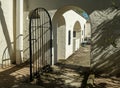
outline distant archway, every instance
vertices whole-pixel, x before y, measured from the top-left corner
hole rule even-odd
[[[73,32],[73,52],[74,52],[79,49],[79,48],[81,41],[81,26],[79,21],[76,21],[74,25]]]

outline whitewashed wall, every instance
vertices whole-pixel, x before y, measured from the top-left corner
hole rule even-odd
[[[86,22],[85,27],[85,37],[91,37],[91,24],[88,22]]]
[[[84,26],[86,22],[86,20],[78,14],[72,10],[70,10],[65,13],[63,15],[65,19],[66,23],[66,50],[65,54],[66,52],[66,57],[64,58],[67,58],[71,55],[73,54],[73,29],[76,22],[77,21],[79,21],[81,25],[81,30],[84,30]],[[69,29],[71,32],[71,43],[72,44],[68,45],[68,33]],[[80,36],[83,38],[84,38],[84,35]]]
[[[14,37],[13,22],[13,0],[0,0],[0,5],[1,3],[0,8],[0,64],[2,64],[2,59],[7,59],[11,57],[12,57],[13,53],[13,49],[14,51],[13,46],[14,39],[13,35]],[[4,55],[7,54],[6,56]]]
[[[57,51],[58,55],[58,59],[64,59],[65,58],[65,54],[66,48],[65,49],[66,40],[65,42],[66,38],[65,40],[66,36],[65,34],[66,32],[64,24],[63,26],[59,27],[57,30],[57,47],[58,45]]]
[[[66,41],[66,24],[65,20],[63,16],[59,17],[59,19],[57,25],[57,36],[56,34],[57,40],[57,51],[58,57],[56,58],[61,59],[65,59],[65,55],[66,47],[65,49]],[[54,48],[55,48],[55,47],[54,46]]]
[[[80,48],[80,39],[73,39],[73,52],[74,52]]]

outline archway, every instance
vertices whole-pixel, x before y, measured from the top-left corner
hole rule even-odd
[[[80,8],[75,6],[65,6],[61,8],[56,11],[54,16],[53,17],[52,21],[53,27],[53,55],[54,53],[53,58],[53,64],[57,62],[57,60],[62,59],[66,59],[71,55],[73,54],[73,32],[75,28],[77,32],[77,34],[79,34],[80,30],[79,31],[79,33],[77,28],[77,27],[82,30],[83,30],[84,33],[84,26],[89,18],[86,12]],[[82,38],[84,39],[84,34]],[[80,38],[79,41],[80,43]],[[80,45],[79,43],[78,45]],[[61,52],[63,53],[60,53]]]
[[[73,52],[74,52],[80,48],[81,38],[81,26],[79,22],[80,21],[76,21],[76,22],[73,29]]]

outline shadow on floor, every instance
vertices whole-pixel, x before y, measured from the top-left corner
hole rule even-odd
[[[53,68],[53,71],[48,73],[43,73],[39,78],[37,82],[37,84],[46,88],[80,88],[81,83],[83,79],[84,73],[90,72],[89,71],[89,67],[85,67],[74,65],[69,64],[57,63],[55,68]]]
[[[25,64],[23,64],[19,66],[14,66],[8,69],[2,69],[2,71],[0,71],[0,88],[15,88],[19,87],[21,83],[27,81],[25,82],[29,81],[29,72],[28,74],[29,70],[28,72],[28,66]]]

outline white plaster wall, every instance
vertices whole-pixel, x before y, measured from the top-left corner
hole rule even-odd
[[[66,38],[65,40],[66,36],[66,25],[65,20],[63,16],[60,16],[57,22],[57,31],[56,29],[57,33],[57,37],[56,35],[57,39],[57,57],[58,55],[57,59],[65,59],[65,47],[66,43],[65,45],[66,41]]]
[[[76,49],[77,51],[80,47],[80,39],[76,39]]]
[[[28,42],[29,38],[29,20],[28,16],[29,12],[25,12],[24,10],[24,14],[23,19],[24,17],[23,22],[23,27],[24,25],[23,32],[23,60],[25,61],[29,59],[29,40]]]
[[[90,23],[87,22],[85,25],[85,37],[91,37],[91,27]]]
[[[66,23],[66,53],[65,51],[66,55],[66,59],[67,58],[71,55],[73,54],[73,31],[74,25],[76,21],[79,21],[81,25],[81,30],[85,29],[84,28],[84,24],[86,23],[86,20],[78,14],[72,10],[70,10],[65,13],[63,15],[65,19]],[[71,30],[71,43],[72,44],[68,45],[68,31]],[[85,36],[80,36],[83,37]]]
[[[76,37],[73,37],[73,52],[74,52],[80,48],[81,38],[81,32],[80,31],[76,31]],[[81,30],[81,29],[80,28],[80,30]]]
[[[13,0],[0,0],[1,5],[0,8],[0,47],[1,45],[0,50],[0,65],[2,63],[2,59],[4,56],[4,60],[6,58],[10,58],[10,57],[13,53],[12,54],[13,46],[12,48],[13,44],[12,46],[13,40]],[[6,53],[7,53],[7,55],[5,58],[4,55]],[[6,52],[5,51],[6,48],[10,48],[6,50]]]
[[[80,48],[80,39],[73,39],[73,52],[74,52]]]
[[[65,59],[65,49],[66,41],[65,43],[66,34],[65,36],[66,30],[65,29],[65,25],[62,26],[57,29],[57,43],[58,49],[57,47],[58,53],[57,51],[58,55],[58,59]]]

